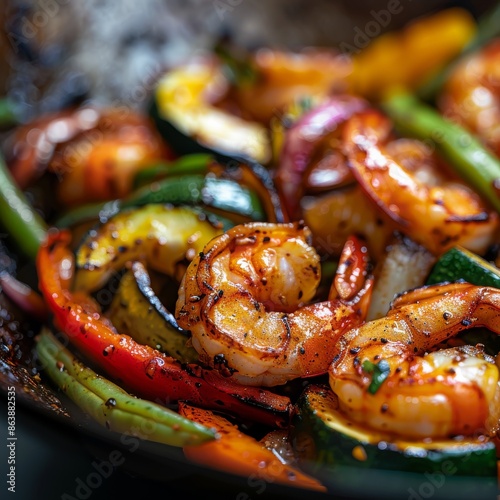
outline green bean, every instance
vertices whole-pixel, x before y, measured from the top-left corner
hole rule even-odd
[[[215,439],[216,434],[213,430],[183,417],[174,411],[153,402],[137,398],[127,393],[123,389],[99,375],[76,359],[54,336],[48,329],[43,329],[37,339],[36,350],[44,370],[55,384],[78,406],[99,423],[112,431],[131,435],[176,447],[197,444]]]
[[[0,155],[0,221],[3,228],[7,230],[12,237],[19,248],[28,258],[35,259],[39,247],[45,236],[47,228],[43,219],[30,204],[23,193],[16,184],[3,158]]]
[[[382,104],[385,110],[401,132],[427,142],[431,142],[457,173],[461,177],[500,213],[500,160],[487,149],[482,144],[477,138],[457,124],[446,119],[431,107],[422,103],[415,97],[409,94],[399,94],[391,97]]]

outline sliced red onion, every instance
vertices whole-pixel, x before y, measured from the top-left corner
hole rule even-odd
[[[311,158],[314,148],[318,141],[334,130],[342,123],[355,113],[367,108],[368,104],[364,99],[349,95],[339,95],[330,97],[324,102],[307,112],[298,119],[286,133],[279,163],[276,173],[276,179],[283,196],[284,203],[291,218],[296,218],[298,214],[299,198],[299,189],[302,182],[302,177]]]
[[[0,274],[0,289],[9,299],[21,309],[35,318],[43,322],[48,318],[48,310],[41,296],[30,287],[27,285],[21,282],[8,273]]]

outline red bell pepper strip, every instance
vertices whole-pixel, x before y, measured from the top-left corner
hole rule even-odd
[[[136,343],[131,337],[117,333],[111,323],[90,306],[90,301],[77,299],[69,290],[63,288],[59,274],[60,262],[69,252],[70,232],[49,233],[37,256],[37,268],[39,275],[39,286],[45,300],[54,317],[54,322],[68,337],[70,343],[128,391],[139,397],[168,405],[182,400],[208,408],[227,412],[241,418],[273,426],[281,426],[287,423],[290,407],[290,399],[259,388],[243,386],[213,370],[194,364],[183,365],[178,361],[148,346]]]
[[[349,236],[345,243],[342,251],[332,287],[330,288],[328,300],[340,299],[346,302],[351,301],[353,304],[362,302],[363,306],[362,310],[364,319],[369,307],[371,295],[373,289],[374,279],[372,272],[372,265],[366,244],[363,238],[353,234]]]

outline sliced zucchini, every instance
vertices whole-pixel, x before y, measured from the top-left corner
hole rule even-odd
[[[195,349],[189,344],[189,333],[178,326],[174,316],[168,311],[152,288],[150,278],[143,264],[139,262],[134,262],[129,270],[123,275],[107,315],[119,332],[128,334],[139,343],[148,345],[163,352],[183,362],[189,363],[198,361],[198,355]]]
[[[457,246],[452,248],[440,257],[433,267],[426,283],[428,285],[444,282],[451,282],[460,280],[464,280],[474,285],[500,288],[500,270],[483,258],[472,252],[460,246]],[[496,356],[500,351],[500,337],[496,334],[485,328],[476,328],[462,332],[457,338],[450,340],[456,342],[460,341],[465,344],[474,345],[481,343],[489,355]]]
[[[230,84],[223,72],[223,66],[217,58],[206,58],[181,66],[166,73],[160,80],[154,94],[154,98],[150,108],[150,113],[159,131],[179,155],[197,152],[215,152],[225,154],[239,154],[266,164],[271,158],[271,148],[266,128],[261,124],[241,118],[215,106],[214,102],[220,100],[228,92]]]
[[[196,210],[186,207],[174,207],[166,205],[150,204],[139,208],[121,211],[89,232],[76,252],[76,267],[75,290],[95,291],[106,283],[114,271],[122,269],[128,261],[140,260],[147,263],[151,268],[175,277],[179,263],[194,258],[209,240],[222,233],[222,228],[214,226]]]
[[[351,492],[360,487],[359,478],[378,478],[376,482],[365,487],[369,497],[388,498],[402,492],[409,492],[409,488],[417,489],[427,477],[437,478],[441,485],[436,498],[458,483],[459,487],[455,493],[462,497],[464,485],[474,485],[474,495],[491,495],[496,489],[497,462],[495,444],[485,436],[480,436],[434,441],[406,441],[387,434],[369,430],[345,417],[339,410],[338,400],[329,387],[320,385],[309,385],[297,401],[296,410],[292,420],[292,441],[301,463],[306,470],[327,482],[331,489],[342,493]],[[393,481],[380,483],[380,479],[384,477]],[[389,470],[394,472],[391,477]]]
[[[94,203],[73,209],[62,217],[55,223],[59,227],[68,227],[92,220],[98,220],[105,221],[119,212],[123,209],[139,207],[148,204],[169,204],[178,206],[185,205],[203,208],[207,214],[213,213],[215,217],[228,229],[237,223],[266,220],[266,214],[258,196],[255,192],[229,179],[222,179],[194,174],[165,179],[137,189],[125,199],[102,203]]]
[[[431,285],[442,282],[450,282],[460,280],[464,280],[474,285],[500,288],[500,270],[478,255],[460,246],[457,246],[452,248],[440,257],[434,266],[427,280],[427,284]]]
[[[175,205],[184,204],[203,206],[222,213],[229,214],[238,219],[238,222],[267,219],[257,194],[234,181],[230,179],[224,179],[200,175],[187,175],[169,179],[168,182],[158,182],[154,190],[149,186],[141,188],[122,205],[140,205],[144,203],[161,203],[167,200]]]
[[[406,236],[396,233],[382,258],[376,265],[374,273],[375,277],[375,283],[371,299],[367,320],[377,319],[386,315],[395,296],[400,293],[417,287],[423,286],[436,259],[429,251]]]
[[[172,164],[158,164],[142,172],[136,179],[136,183],[139,187],[125,198],[102,203],[94,203],[73,209],[62,216],[54,224],[59,227],[68,227],[92,220],[98,220],[102,222],[118,213],[122,209],[131,208],[153,203],[194,206],[202,209],[208,214],[216,214],[216,218],[221,221],[226,229],[243,222],[256,221],[285,222],[280,200],[269,171],[257,162],[243,162],[235,158],[221,157],[216,161],[212,155],[193,154],[181,158]]]

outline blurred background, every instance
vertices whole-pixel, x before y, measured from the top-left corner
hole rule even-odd
[[[209,49],[221,35],[229,36],[238,45],[251,49],[261,46],[296,49],[309,45],[330,46],[351,46],[369,21],[382,11],[393,11],[377,27],[382,31],[398,29],[411,19],[442,8],[457,5],[466,8],[476,17],[493,3],[484,0],[459,2],[420,0],[388,0],[345,2],[326,0],[271,0],[264,3],[254,0],[125,0],[119,2],[108,0],[4,0],[0,15],[0,24],[3,28],[0,39],[0,91],[10,96],[16,104],[20,118],[24,121],[42,112],[57,109],[79,100],[90,99],[99,103],[143,107],[159,73],[199,51]],[[439,44],[439,32],[435,41]]]

